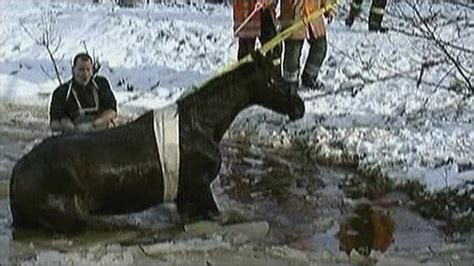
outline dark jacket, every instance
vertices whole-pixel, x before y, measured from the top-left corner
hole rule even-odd
[[[64,118],[69,118],[75,123],[77,123],[81,114],[80,110],[86,110],[83,115],[94,117],[101,113],[105,110],[110,109],[117,110],[115,98],[108,81],[105,77],[99,76],[94,76],[91,80],[85,87],[83,87],[76,83],[73,79],[55,89],[53,93],[50,108],[50,120],[60,120]]]

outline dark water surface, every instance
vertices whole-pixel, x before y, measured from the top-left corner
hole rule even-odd
[[[347,176],[358,175],[354,168],[321,166],[296,148],[230,134],[222,143],[223,164],[219,178],[213,183],[213,191],[221,209],[235,212],[249,220],[267,220],[270,226],[266,237],[251,241],[252,252],[263,251],[264,247],[277,246],[306,253],[311,252],[330,257],[340,258],[357,252],[364,255],[382,254],[386,257],[408,258],[410,262],[442,264],[453,262],[457,265],[470,265],[474,248],[470,240],[459,242],[447,242],[445,236],[438,230],[436,222],[423,219],[409,209],[403,194],[392,193],[374,202],[366,200],[354,200],[344,195],[340,185]],[[36,143],[48,135],[47,118],[43,109],[1,105],[0,110],[0,232],[0,264],[35,264],[48,263],[67,264],[78,260],[87,263],[95,260],[107,263],[133,264],[139,262],[149,262],[157,264],[170,262],[144,256],[140,245],[172,240],[176,237],[174,229],[166,233],[146,232],[146,228],[162,228],[170,225],[173,215],[173,206],[160,206],[138,214],[113,218],[144,228],[144,231],[126,230],[115,232],[87,232],[74,236],[61,236],[40,232],[16,232],[12,229],[8,197],[8,177],[14,162]],[[264,256],[251,261],[265,265],[286,265],[284,260]],[[224,252],[213,257],[218,263],[221,256],[225,260]],[[350,260],[340,260],[341,264],[350,264]],[[338,260],[328,260],[338,265]],[[232,254],[241,254],[235,249]],[[177,262],[178,258],[174,257],[172,261]],[[391,264],[396,265],[399,260]]]

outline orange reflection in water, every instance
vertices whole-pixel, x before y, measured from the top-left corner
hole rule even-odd
[[[352,250],[355,250],[361,254],[366,256],[370,255],[372,250],[376,250],[384,253],[393,242],[394,226],[394,222],[388,213],[382,210],[372,208],[370,204],[363,203],[356,206],[353,214],[343,221],[340,225],[340,229],[336,236],[339,240],[339,246],[340,250],[345,251],[348,256]]]

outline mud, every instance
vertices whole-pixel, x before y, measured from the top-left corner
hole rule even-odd
[[[354,200],[344,193],[344,180],[357,175],[357,170],[350,167],[324,166],[313,160],[299,146],[275,141],[271,138],[253,137],[252,132],[229,132],[222,143],[223,164],[219,176],[212,185],[216,200],[222,211],[243,221],[268,221],[268,231],[263,238],[261,227],[249,228],[247,234],[221,232],[192,235],[173,225],[174,206],[159,206],[138,214],[110,217],[115,221],[123,221],[134,225],[141,230],[125,230],[114,232],[85,232],[75,236],[53,235],[43,232],[17,232],[11,226],[11,218],[8,202],[8,181],[10,172],[16,160],[49,134],[47,126],[47,109],[42,107],[22,106],[1,103],[0,111],[0,264],[43,265],[81,264],[162,265],[227,265],[231,264],[266,265],[418,265],[471,265],[474,260],[474,249],[472,233],[448,238],[440,231],[437,221],[424,219],[410,209],[410,203],[405,195],[394,192],[372,200],[362,199]]]

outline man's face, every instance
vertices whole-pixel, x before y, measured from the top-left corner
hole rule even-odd
[[[93,71],[92,67],[92,63],[87,59],[83,60],[79,58],[73,68],[73,75],[76,82],[83,86],[85,86],[90,80],[92,76]]]

